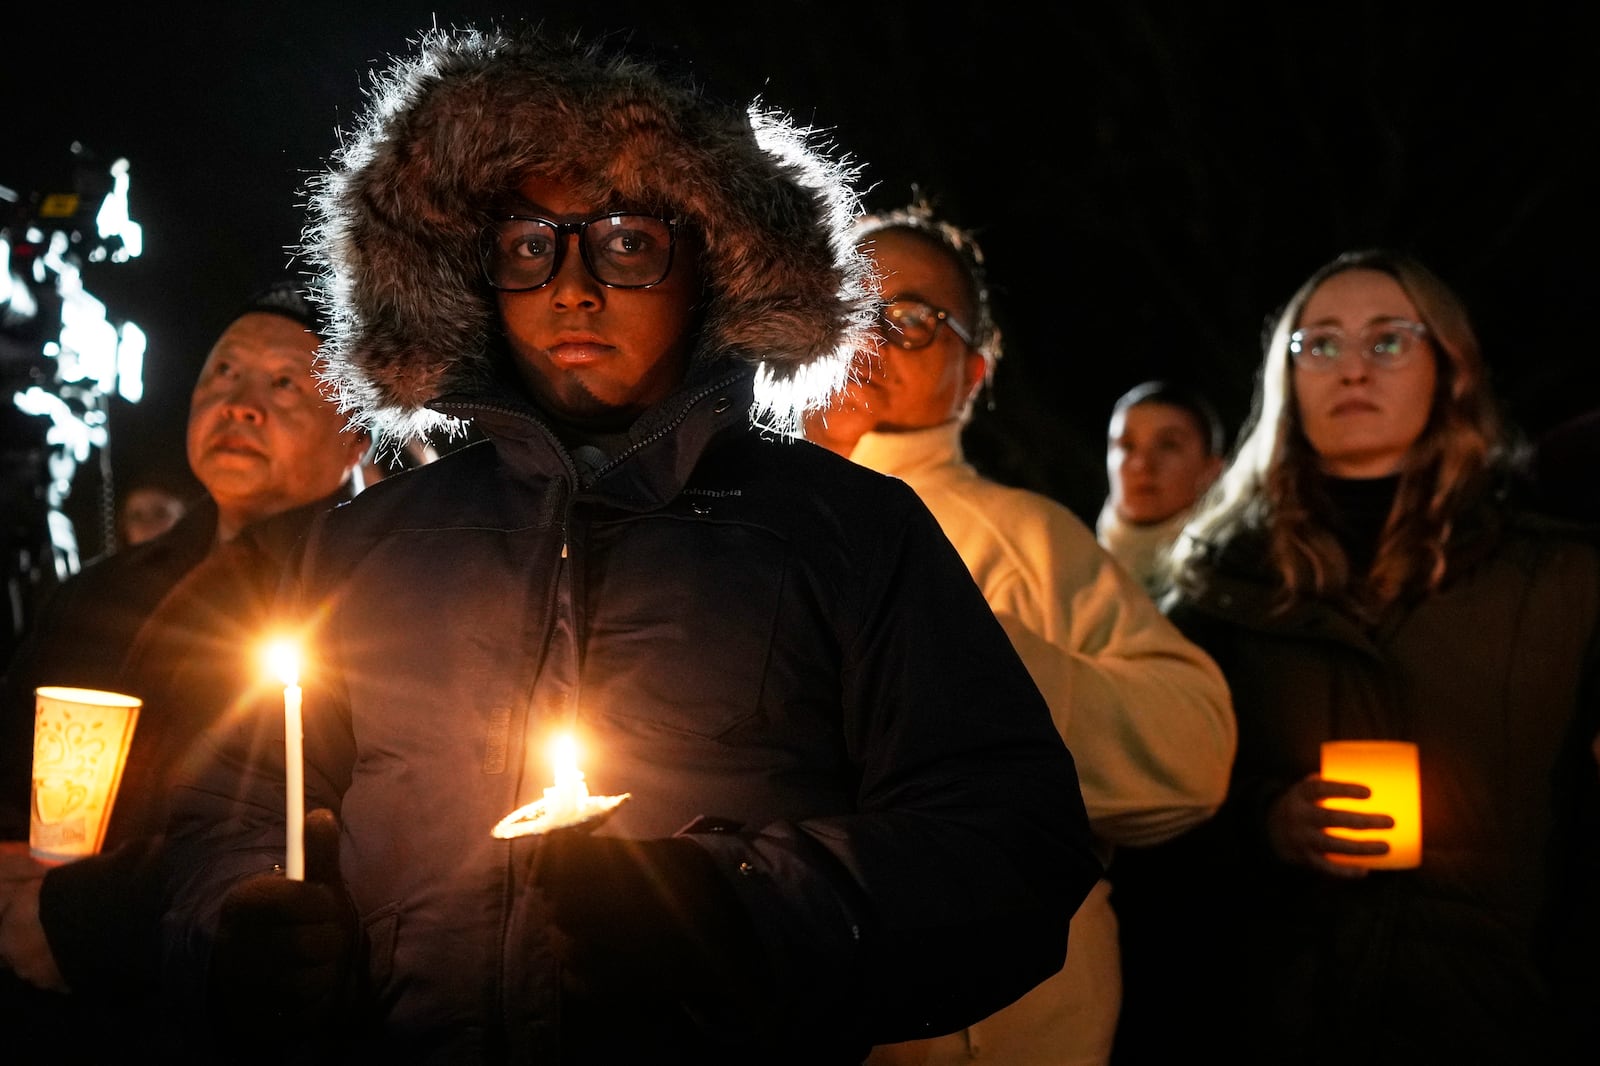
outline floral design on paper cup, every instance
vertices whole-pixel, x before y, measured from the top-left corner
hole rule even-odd
[[[64,861],[96,853],[101,846],[141,704],[138,698],[115,693],[52,686],[37,689],[30,836],[31,849],[38,858]]]

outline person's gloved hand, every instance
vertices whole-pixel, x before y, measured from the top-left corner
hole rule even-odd
[[[540,843],[532,876],[544,893],[556,931],[555,947],[570,975],[593,991],[644,986],[671,989],[690,1000],[709,990],[757,981],[763,973],[762,953],[753,927],[731,886],[718,871],[710,853],[685,837],[639,840],[597,836],[579,829],[563,829],[547,834]]]
[[[209,977],[210,1015],[219,1036],[259,1040],[295,1040],[333,1031],[352,1009],[359,966],[360,927],[354,904],[340,881],[338,862],[339,825],[331,810],[319,809],[308,813],[305,823],[305,881],[290,881],[280,871],[250,877],[231,888],[223,899]]]

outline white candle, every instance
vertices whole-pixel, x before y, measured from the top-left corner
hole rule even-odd
[[[294,647],[285,641],[274,645],[271,653],[276,671],[283,682],[286,754],[286,847],[285,874],[289,880],[305,880],[304,838],[304,791],[302,691],[298,684],[298,658]]]
[[[544,805],[547,816],[560,818],[579,813],[589,797],[584,776],[577,766],[576,742],[570,734],[560,734],[552,742],[549,750],[554,772],[555,784],[544,790]]]

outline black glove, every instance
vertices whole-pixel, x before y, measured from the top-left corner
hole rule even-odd
[[[327,1036],[346,1022],[354,1001],[361,933],[356,908],[340,880],[338,866],[339,825],[331,810],[317,809],[305,816],[305,881],[290,881],[280,872],[259,874],[234,885],[223,899],[209,977],[209,1004],[212,1024],[220,1040],[249,1041],[244,1046],[261,1046],[262,1042],[284,1044]]]
[[[595,836],[580,829],[563,829],[544,835],[535,858],[534,880],[543,890],[557,934],[553,941],[570,978],[575,978],[592,994],[608,991],[672,990],[687,1002],[712,992],[747,992],[764,977],[764,957],[754,928],[732,887],[719,872],[710,853],[684,837],[642,840]]]

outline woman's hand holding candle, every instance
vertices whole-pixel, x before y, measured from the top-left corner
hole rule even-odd
[[[1284,862],[1309,867],[1334,877],[1353,879],[1367,876],[1368,868],[1333,861],[1328,855],[1379,856],[1388,853],[1389,845],[1381,840],[1356,840],[1330,835],[1326,830],[1333,828],[1372,830],[1391,828],[1394,820],[1386,815],[1344,811],[1321,806],[1322,800],[1334,798],[1366,799],[1371,793],[1365,785],[1324,780],[1319,774],[1312,774],[1293,785],[1272,802],[1267,817],[1268,838],[1274,851]]]

